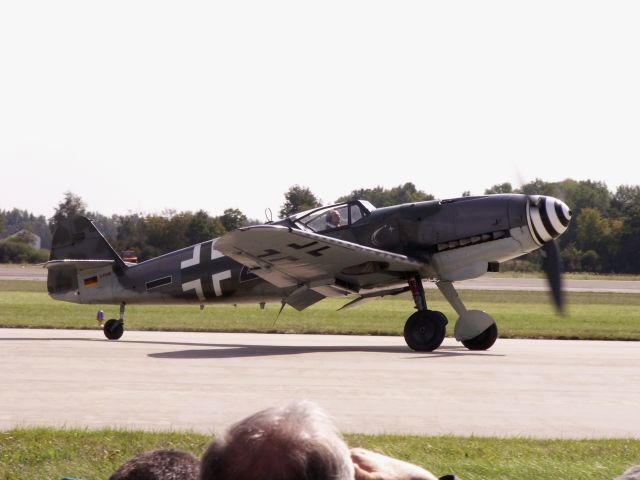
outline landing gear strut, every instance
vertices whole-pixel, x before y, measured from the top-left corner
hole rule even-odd
[[[443,341],[446,333],[447,318],[443,313],[427,309],[426,296],[420,275],[416,275],[408,279],[409,286],[413,296],[416,307],[418,311],[411,315],[407,321],[404,328],[404,337],[408,346],[414,350],[419,351],[432,351],[439,347]]]
[[[110,319],[105,323],[103,328],[103,332],[106,338],[110,340],[118,340],[123,335],[124,331],[125,302],[120,303],[120,312],[119,319]]]

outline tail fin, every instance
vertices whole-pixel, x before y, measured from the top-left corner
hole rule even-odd
[[[65,260],[69,259],[82,260],[112,260],[121,267],[125,267],[124,262],[90,220],[84,217],[78,217],[68,218],[60,223],[53,236],[50,257],[50,261],[55,260]]]
[[[71,299],[78,291],[78,272],[111,265],[116,273],[122,272],[128,267],[90,220],[84,217],[72,217],[61,222],[54,233],[49,261],[46,265],[48,272],[47,287],[51,295],[63,295],[71,294]]]

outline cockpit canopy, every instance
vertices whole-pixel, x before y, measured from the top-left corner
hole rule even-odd
[[[371,213],[375,208],[372,204],[367,201],[359,200],[355,200],[347,202],[318,208],[295,214],[287,219],[294,223],[298,228],[318,233],[350,226]]]

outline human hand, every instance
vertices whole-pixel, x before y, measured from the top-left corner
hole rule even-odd
[[[361,448],[355,448],[350,451],[355,470],[355,480],[439,480],[433,474],[416,465]]]

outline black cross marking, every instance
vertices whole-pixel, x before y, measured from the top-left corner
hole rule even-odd
[[[203,294],[206,299],[212,299],[216,297],[212,276],[212,274],[223,272],[232,268],[229,264],[230,260],[226,257],[221,257],[211,260],[211,247],[212,241],[208,241],[201,244],[200,251],[200,261],[195,265],[182,269],[182,283],[184,284],[194,280],[200,280],[202,287]],[[189,298],[197,299],[197,295],[195,291],[188,291],[183,294]]]
[[[311,255],[315,257],[319,257],[323,255],[321,252],[330,248],[329,246],[326,246],[307,252],[310,256]]]
[[[276,250],[272,249],[266,249],[263,254],[257,256],[259,257],[257,258],[261,258],[270,256],[276,254],[280,254],[280,252]]]
[[[312,241],[312,242],[302,245],[297,244],[295,243],[291,243],[286,246],[293,248],[297,250],[310,247],[318,243],[316,242],[318,241]]]
[[[249,267],[245,266],[241,269],[241,270],[239,279],[240,283],[246,282],[255,279],[259,278],[259,277],[250,271]]]

